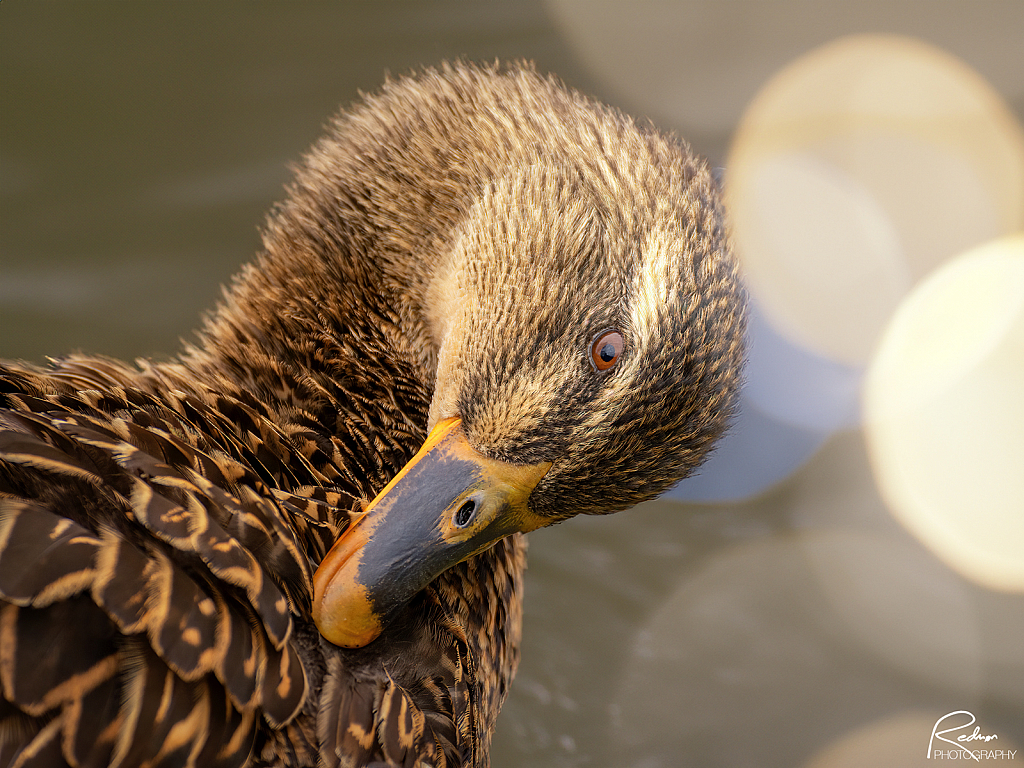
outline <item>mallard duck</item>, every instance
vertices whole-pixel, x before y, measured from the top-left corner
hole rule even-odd
[[[263,252],[238,275],[194,341],[170,362],[121,362],[76,354],[40,366],[6,363],[0,376],[0,763],[16,765],[487,766],[492,729],[518,663],[526,532],[582,514],[610,514],[651,498],[696,468],[725,427],[737,395],[743,354],[743,291],[727,243],[715,182],[683,143],[567,89],[527,65],[480,67],[459,63],[394,80],[337,118],[301,164],[284,200],[267,219]]]

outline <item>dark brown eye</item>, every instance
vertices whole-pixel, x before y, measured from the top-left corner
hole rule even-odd
[[[614,330],[609,330],[598,335],[591,346],[591,361],[598,371],[607,370],[616,364],[623,350],[624,340],[622,334]]]

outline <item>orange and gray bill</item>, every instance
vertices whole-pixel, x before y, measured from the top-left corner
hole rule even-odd
[[[417,454],[368,506],[365,514],[350,526],[327,554],[314,576],[313,618],[320,632],[329,641],[342,647],[361,647],[373,641],[390,621],[427,584],[450,567],[482,551],[510,533],[531,531],[547,523],[527,507],[530,493],[551,466],[549,462],[533,465],[514,465],[484,457],[469,445],[457,417],[438,422]]]

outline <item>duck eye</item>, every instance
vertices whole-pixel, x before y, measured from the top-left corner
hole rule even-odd
[[[595,340],[591,347],[591,361],[597,370],[601,371],[606,370],[615,365],[619,358],[623,349],[624,341],[622,334],[614,330],[602,332]]]

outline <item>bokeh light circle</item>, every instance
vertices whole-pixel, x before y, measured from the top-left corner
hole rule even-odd
[[[936,271],[903,303],[886,331],[866,377],[864,402],[865,424],[876,480],[890,509],[907,528],[949,565],[982,585],[1001,590],[1024,591],[1024,235],[1017,235],[973,250]]]
[[[799,58],[773,77],[749,106],[738,128],[727,164],[726,195],[736,247],[744,263],[751,290],[773,323],[794,341],[850,366],[866,364],[891,314],[914,284],[938,265],[967,248],[1021,229],[1024,224],[1024,132],[996,92],[976,73],[954,57],[919,41],[895,36],[855,36],[833,42]]]
[[[955,694],[957,700],[972,701],[982,689],[984,659],[977,612],[966,584],[922,547],[907,538],[852,529],[832,529],[798,537],[799,546],[830,609],[844,629],[844,640],[872,653],[888,667]]]
[[[798,765],[821,748],[822,736],[873,718],[903,701],[904,672],[958,701],[976,702],[983,681],[978,624],[964,586],[919,548],[881,536],[847,531],[809,531],[747,541],[717,552],[684,578],[638,631],[614,693],[613,739],[616,765]],[[842,707],[821,706],[828,701],[842,701]],[[767,742],[774,744],[770,757],[763,752]],[[667,754],[673,761],[658,762]]]

